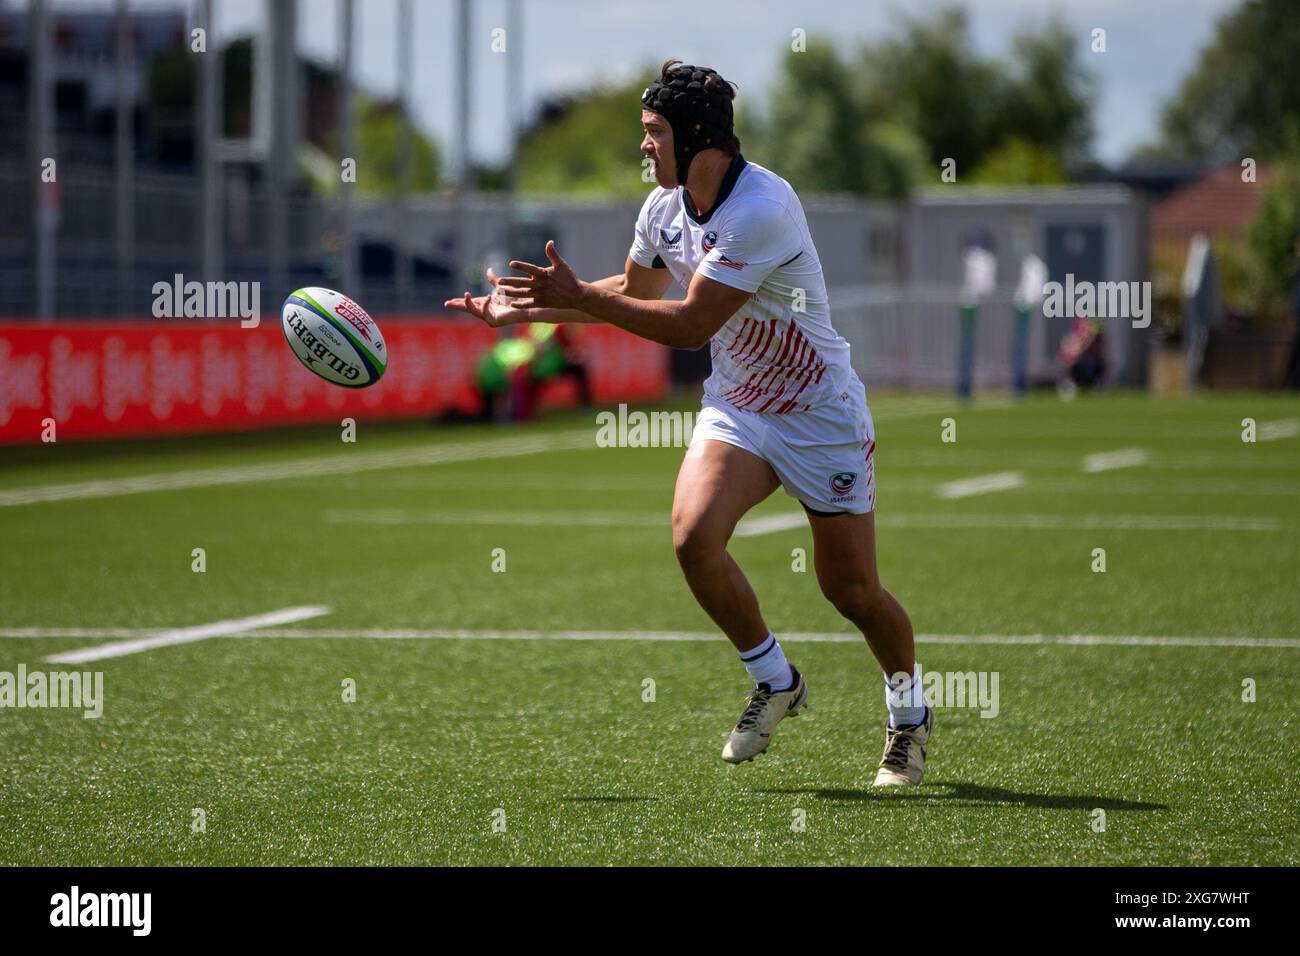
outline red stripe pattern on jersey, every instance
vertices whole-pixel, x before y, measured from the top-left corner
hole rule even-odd
[[[827,367],[807,337],[794,321],[787,322],[784,332],[779,331],[777,319],[773,319],[764,324],[747,317],[725,354],[750,373],[744,384],[733,387],[722,396],[723,400],[742,408],[754,406],[756,412],[782,414],[797,410],[806,410],[811,406],[804,404],[800,409],[798,399],[808,386],[820,383]]]
[[[875,444],[874,440],[864,441],[865,452],[864,456],[866,464],[866,481],[869,491],[868,510],[874,510],[876,498],[876,491],[874,479],[874,454]]]
[[[738,343],[742,349],[748,344],[749,339],[745,337],[745,342],[741,344],[742,337],[744,337],[747,329],[751,338],[754,332],[753,321],[748,315],[744,320],[742,326],[735,339],[727,351],[728,356],[734,354]]]

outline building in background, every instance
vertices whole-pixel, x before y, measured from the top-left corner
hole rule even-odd
[[[111,8],[100,13],[54,8],[49,12],[51,64],[55,113],[53,127],[59,158],[68,162],[109,168],[113,165],[116,98],[115,16]],[[184,50],[187,36],[185,12],[178,10],[134,10],[131,15],[132,51],[126,92],[135,120],[137,165],[146,169],[192,162],[192,144],[189,129],[173,140],[176,131],[168,128],[161,106],[150,99],[152,66],[161,58]],[[0,138],[0,161],[25,161],[28,136],[28,79],[30,67],[30,16],[26,11],[0,10],[0,126],[7,134]]]

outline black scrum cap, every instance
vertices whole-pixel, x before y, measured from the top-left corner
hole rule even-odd
[[[664,115],[673,130],[678,184],[685,186],[690,161],[702,150],[709,148],[725,148],[732,142],[734,121],[732,99],[729,88],[724,92],[717,88],[725,83],[713,69],[679,64],[665,69],[663,75],[646,89],[642,98],[643,108]],[[715,77],[721,82],[712,84],[713,90],[705,88],[708,77]]]

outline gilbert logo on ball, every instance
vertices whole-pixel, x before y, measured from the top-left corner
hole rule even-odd
[[[292,351],[309,370],[329,382],[346,387],[360,388],[374,384],[384,375],[388,361],[385,342],[377,324],[356,302],[338,292],[320,287],[306,287],[295,291],[284,302],[281,313],[282,331]]]

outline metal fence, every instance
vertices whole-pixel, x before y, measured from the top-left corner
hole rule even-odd
[[[186,278],[263,282],[265,305],[300,285],[341,283],[342,209],[336,200],[302,194],[288,200],[287,276],[272,286],[268,185],[231,169],[221,188],[219,276],[201,276],[201,192],[194,175],[139,173],[132,182],[132,267],[119,279],[115,257],[116,201],[113,172],[60,161],[58,177],[61,200],[55,238],[56,262],[55,316],[148,316],[154,284],[182,273]],[[596,277],[622,272],[639,202],[553,200],[512,202],[504,193],[475,193],[460,197],[442,194],[410,197],[402,211],[386,199],[356,199],[352,212],[359,265],[357,282],[346,290],[376,314],[397,311],[438,311],[444,299],[470,288],[485,263],[502,268],[511,255],[542,261],[544,238],[553,238],[581,276]],[[805,206],[829,283],[849,285],[899,278],[900,219],[893,205],[868,201],[813,198]],[[17,162],[0,165],[0,285],[0,315],[27,316],[35,314],[33,174]],[[399,289],[397,250],[412,257],[409,285]]]
[[[868,389],[884,387],[907,389],[955,389],[959,374],[961,319],[961,293],[957,286],[881,285],[830,289],[832,319],[838,332],[851,344],[853,366]],[[1000,289],[980,305],[976,322],[973,379],[974,388],[1010,388],[1013,378],[1014,306],[1011,289]],[[1054,378],[1054,361],[1047,348],[1046,321],[1039,315],[1031,317],[1028,333],[1027,374],[1031,382]]]
[[[1076,190],[1063,193],[1071,202],[1036,194],[1029,205],[985,197],[977,207],[962,199],[944,207],[929,199],[910,212],[890,203],[810,198],[805,207],[829,287],[835,326],[851,344],[858,373],[870,387],[951,388],[957,384],[961,333],[960,293],[950,260],[961,244],[953,216],[1022,232],[1030,249],[1049,242],[1058,222],[1086,223],[1089,210],[1110,226],[1099,234],[1097,275],[1129,278],[1142,274],[1135,250],[1135,217],[1113,190],[1098,194],[1099,207],[1074,202]],[[270,273],[268,186],[243,174],[227,174],[222,191],[219,276],[201,276],[200,191],[193,176],[141,173],[133,182],[132,268],[120,274],[116,261],[114,180],[111,172],[62,163],[58,174],[62,195],[56,242],[55,316],[144,317],[151,315],[155,284],[175,278],[261,283],[260,307],[271,315],[288,291],[303,285],[341,285],[341,208],[335,200],[303,194],[289,200],[286,274],[277,282]],[[500,269],[509,255],[540,260],[543,240],[553,236],[578,273],[591,278],[621,271],[638,204],[555,200],[514,205],[502,194],[413,196],[402,211],[386,200],[357,200],[352,211],[360,265],[357,281],[346,289],[377,315],[401,311],[437,313],[443,300],[475,285],[471,268],[494,262]],[[0,165],[0,315],[29,316],[36,312],[32,176],[18,164]],[[975,388],[1006,388],[1012,383],[1015,320],[1008,266],[995,293],[981,305],[975,331],[973,382]],[[1038,315],[1030,322],[1026,369],[1029,381],[1051,380],[1062,323]],[[1106,345],[1111,381],[1131,381],[1143,373],[1138,337],[1116,326]],[[397,245],[414,260],[405,283],[396,267]],[[930,238],[922,247],[908,238],[920,232]],[[935,232],[933,222],[947,223],[953,230]]]
[[[264,309],[296,287],[312,284],[338,284],[341,273],[337,204],[309,196],[290,198],[287,203],[288,239],[286,274],[281,289],[271,283],[267,186],[232,178],[227,184],[221,215],[221,263],[219,276],[202,276],[199,228],[201,194],[193,176],[139,175],[133,185],[133,231],[129,269],[119,275],[116,258],[114,181],[111,173],[59,168],[60,207],[57,222],[55,316],[149,317],[155,282],[171,282],[178,272],[186,278],[262,283]],[[0,315],[30,316],[36,313],[31,175],[10,167],[0,171],[0,266]],[[405,298],[404,307],[429,310],[463,285],[446,274],[433,279],[417,271]],[[382,269],[368,278],[366,302],[377,312],[394,311],[399,306],[391,264],[387,276]]]

